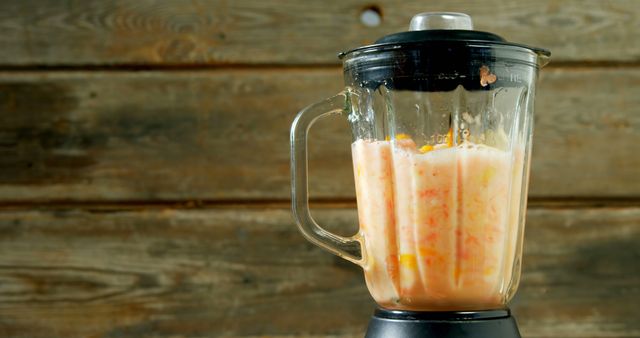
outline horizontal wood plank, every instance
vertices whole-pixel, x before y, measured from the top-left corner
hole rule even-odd
[[[300,108],[340,91],[341,75],[337,68],[311,70],[244,70],[144,72],[0,72],[0,154],[0,201],[123,201],[289,199],[289,128],[295,114]],[[640,115],[636,114],[640,103],[640,70],[633,68],[551,69],[543,71],[537,100],[531,191],[532,197],[638,197],[640,193],[640,161],[636,145],[640,143]],[[311,131],[311,195],[315,198],[353,198],[354,193],[350,154],[350,130],[344,118],[321,120]]]
[[[158,209],[119,211],[89,210],[3,210],[0,216],[0,335],[8,337],[181,337],[361,337],[374,305],[366,289],[361,271],[357,267],[306,242],[293,224],[288,209],[225,208],[184,210]],[[640,300],[640,269],[639,264],[640,208],[562,209],[531,209],[528,216],[522,281],[513,308],[525,337],[565,338],[636,337],[640,334],[640,324],[633,315]],[[357,220],[353,209],[322,208],[315,210],[320,222],[348,234]]]
[[[372,42],[384,35],[406,30],[413,14],[426,11],[459,11],[468,13],[473,17],[476,29],[494,32],[512,41],[548,48],[553,51],[554,61],[640,61],[640,47],[636,39],[640,34],[640,3],[636,1],[616,0],[607,1],[593,0],[586,1],[522,0],[505,2],[501,0],[467,1],[433,0],[391,1],[347,0],[326,2],[294,1],[280,1],[276,4],[257,0],[225,1],[138,0],[133,2],[92,0],[88,1],[21,0],[0,2],[0,45],[0,65],[48,65],[193,64],[338,64],[336,53]],[[372,6],[377,7],[383,17],[379,26],[367,27],[361,19],[363,11]]]

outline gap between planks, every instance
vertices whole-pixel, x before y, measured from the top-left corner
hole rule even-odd
[[[115,72],[148,71],[155,71],[168,72],[172,71],[243,70],[296,70],[319,69],[330,69],[332,70],[341,68],[340,63],[317,63],[313,64],[295,63],[286,64],[272,63],[255,64],[233,63],[192,64],[184,63],[165,63],[161,64],[115,64],[111,65],[89,64],[45,64],[23,65],[14,65],[0,64],[0,72],[81,72],[92,71]],[[623,68],[640,68],[640,60],[632,61],[562,61],[554,62],[552,57],[550,63],[544,68],[556,69],[560,69]]]
[[[181,210],[198,209],[289,209],[292,203],[286,199],[229,199],[227,200],[168,200],[152,201],[140,200],[106,201],[8,201],[0,202],[0,211],[9,210],[49,210],[78,209],[101,212],[132,210],[169,209]],[[555,197],[551,198],[547,197],[543,198],[529,198],[528,209],[579,209],[640,207],[640,197],[621,197],[605,198],[589,197],[585,198]],[[341,198],[337,199],[311,199],[311,208],[324,209],[348,209],[357,207],[355,199]]]

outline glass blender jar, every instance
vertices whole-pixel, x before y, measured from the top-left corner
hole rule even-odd
[[[509,42],[494,34],[473,30],[471,17],[460,13],[421,13],[412,18],[409,31],[388,35],[369,45],[341,53],[346,89],[338,95],[303,109],[296,118],[291,130],[292,206],[294,216],[301,231],[312,242],[362,267],[368,289],[379,306],[368,329],[367,337],[480,337],[488,334],[503,337],[520,337],[517,328],[506,306],[517,289],[520,273],[533,123],[533,106],[537,73],[548,61],[549,51]],[[343,237],[324,230],[311,217],[308,204],[306,139],[308,130],[315,120],[328,115],[343,115],[349,120],[353,136],[352,151],[360,231],[352,237]]]

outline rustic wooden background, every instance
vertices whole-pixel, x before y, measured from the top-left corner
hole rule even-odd
[[[525,337],[640,337],[640,132],[640,1],[521,0],[309,1],[199,1],[9,0],[0,2],[0,316],[0,337],[361,337],[373,306],[358,268],[307,243],[294,226],[289,210],[288,127],[299,108],[339,91],[343,82],[336,52],[367,43],[387,33],[405,30],[412,14],[423,11],[462,11],[473,15],[477,29],[495,32],[515,41],[552,49],[552,64],[542,72],[537,102],[534,153],[522,283],[512,306]],[[353,182],[349,156],[349,130],[345,121],[325,121],[313,131],[311,168],[314,211],[321,222],[347,235],[356,227]],[[360,20],[367,7],[381,12],[382,22],[371,28]]]

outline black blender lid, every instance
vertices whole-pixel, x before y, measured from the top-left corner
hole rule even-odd
[[[343,69],[346,77],[350,83],[360,87],[374,90],[384,85],[387,89],[422,91],[449,91],[461,86],[468,90],[490,90],[495,87],[514,86],[522,85],[517,77],[511,78],[503,78],[490,84],[481,82],[483,68],[486,72],[497,62],[506,62],[539,68],[551,53],[546,50],[509,42],[495,34],[474,30],[470,16],[460,13],[441,12],[418,14],[412,18],[409,31],[391,34],[383,37],[371,45],[360,47],[339,55],[343,62]]]
[[[409,31],[390,34],[376,40],[374,44],[358,47],[345,52],[339,53],[340,59],[351,53],[361,51],[374,51],[411,45],[430,43],[472,44],[476,43],[520,47],[530,50],[539,55],[550,56],[550,51],[545,49],[517,43],[509,42],[501,36],[487,32],[473,30],[471,19],[468,15],[462,13],[446,12],[430,12],[417,14],[412,18]]]

